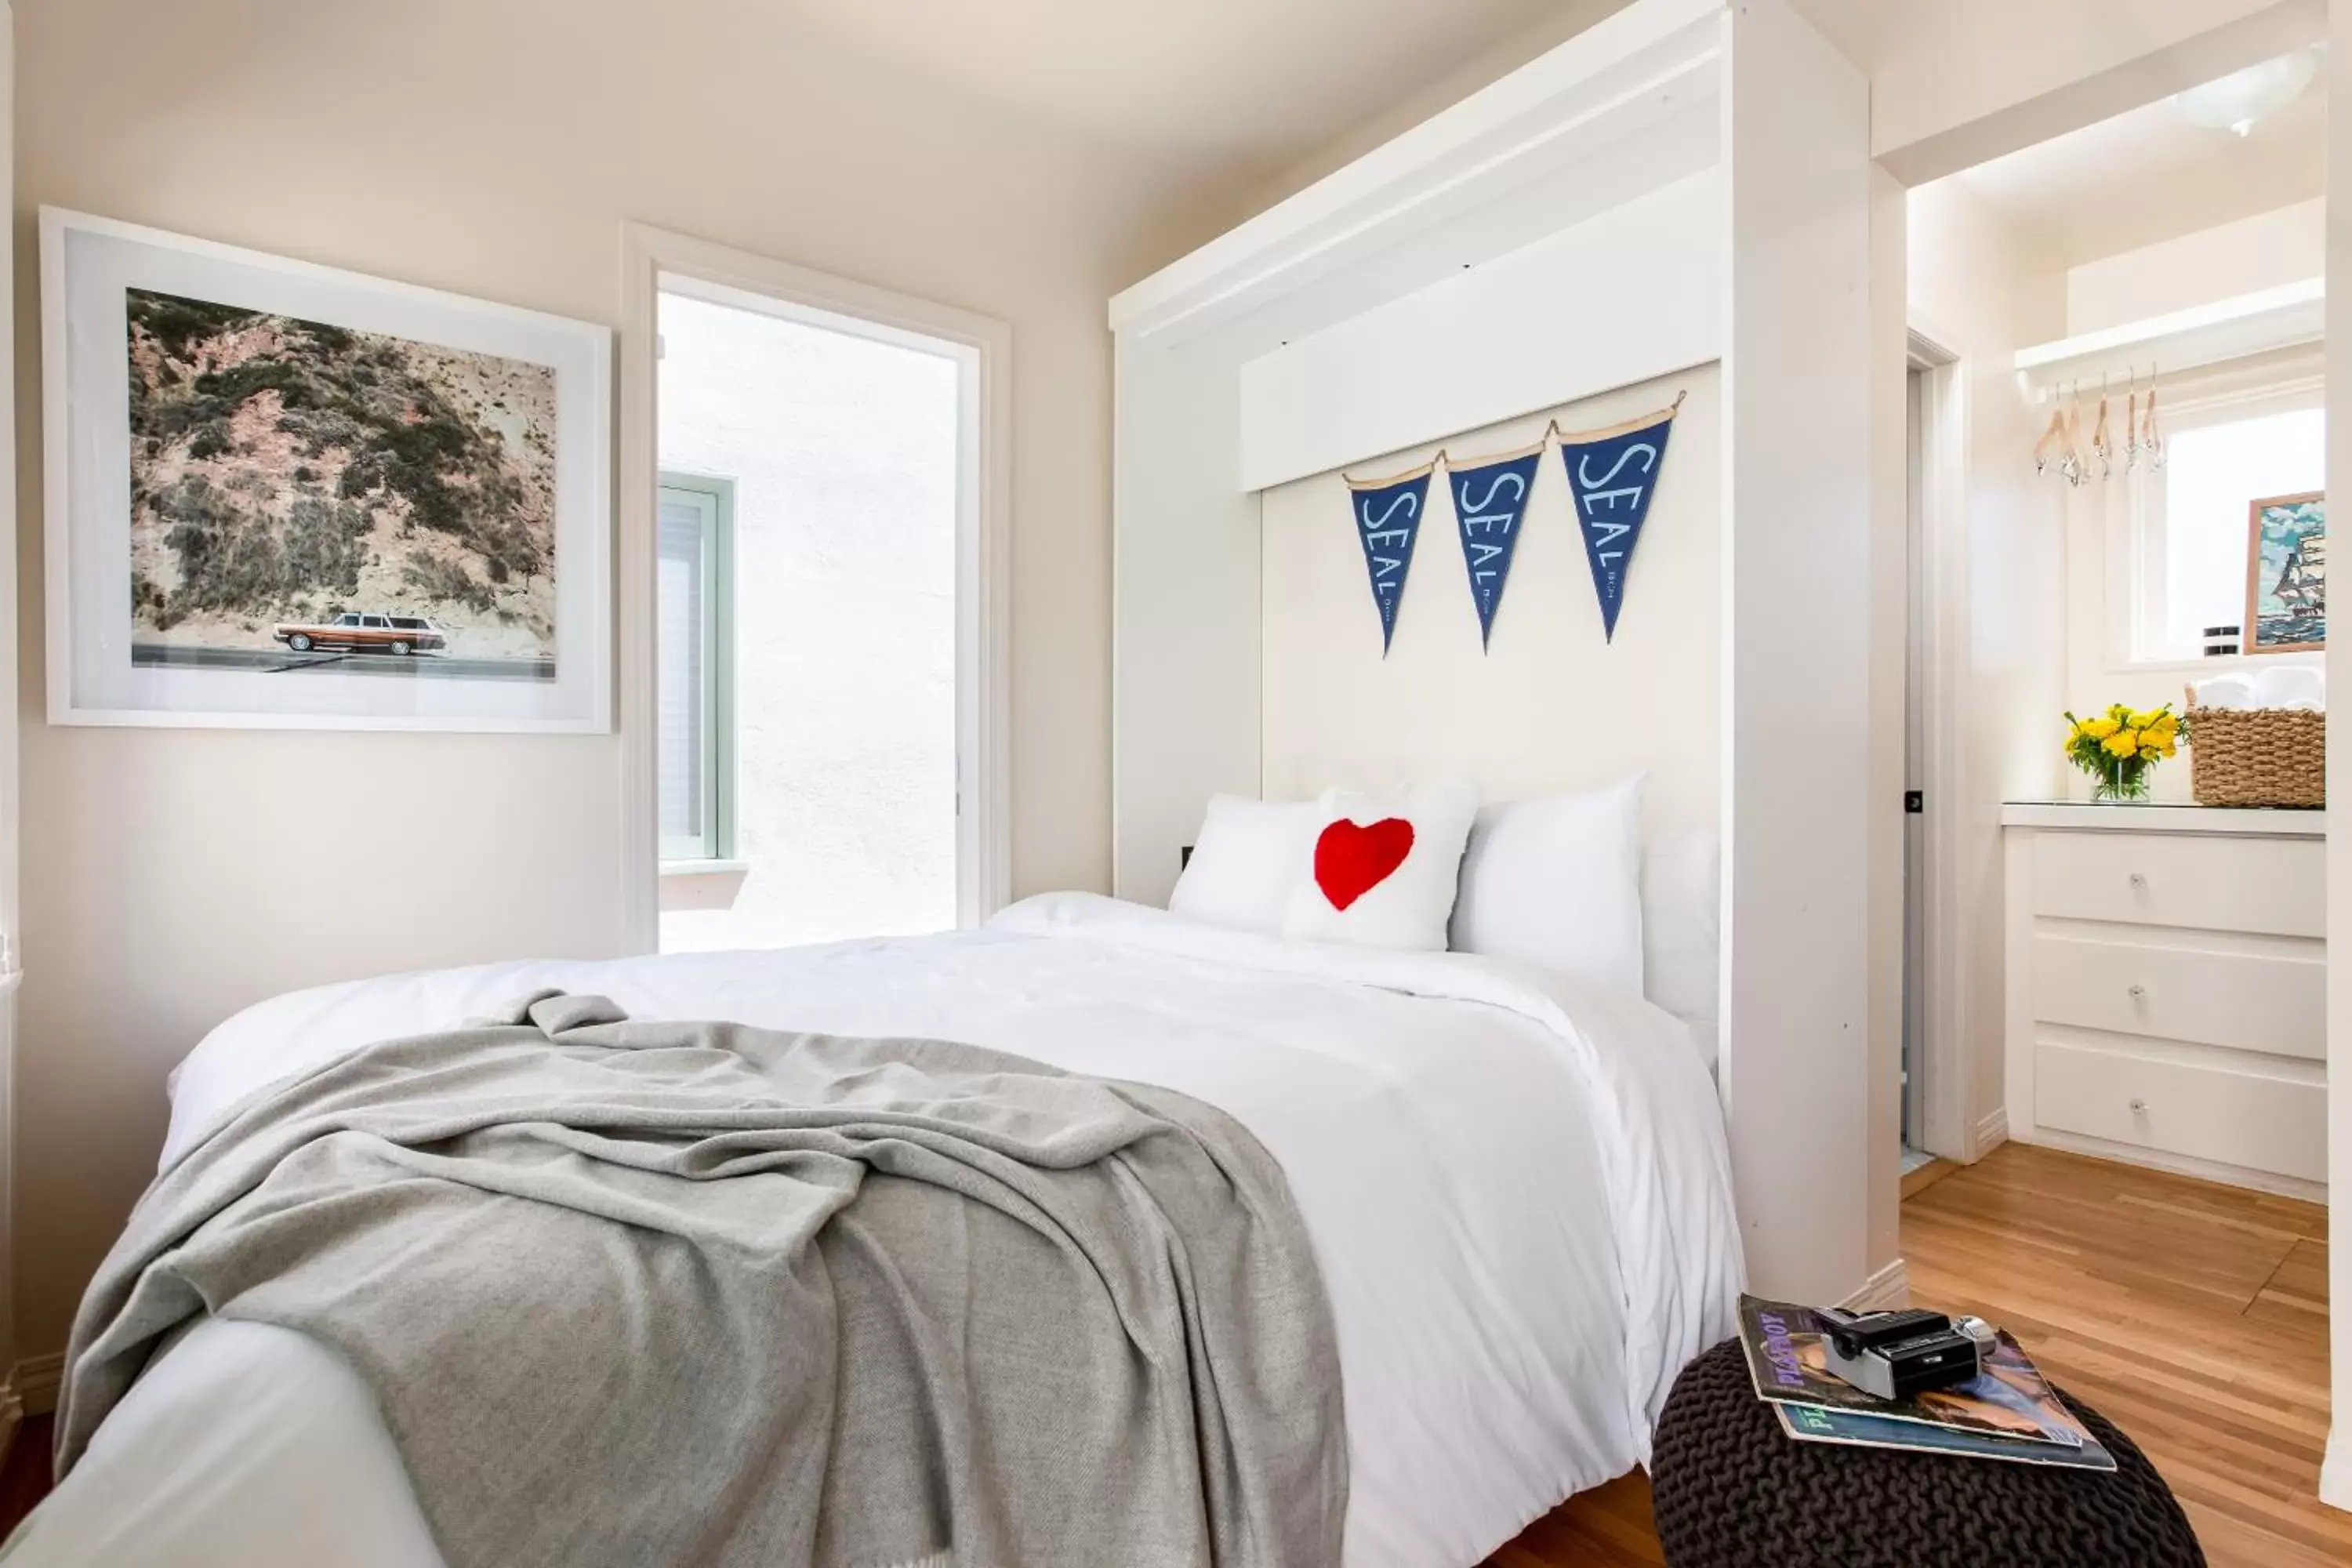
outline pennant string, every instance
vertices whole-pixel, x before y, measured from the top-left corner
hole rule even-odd
[[[1342,473],[1343,482],[1354,489],[1381,489],[1432,474],[1441,467],[1451,469],[1475,468],[1519,458],[1543,450],[1552,443],[1573,444],[1606,439],[1644,428],[1677,416],[1687,397],[1687,388],[1679,390],[1669,406],[1594,430],[1570,432],[1563,428],[1555,416],[1537,441],[1524,447],[1476,458],[1457,459],[1447,447],[1440,447],[1431,458],[1413,468],[1386,477],[1362,478]]]
[[[1434,458],[1414,468],[1389,476],[1374,478],[1362,478],[1343,474],[1343,480],[1351,489],[1382,489],[1429,476],[1444,460],[1445,453],[1442,449]]]
[[[1552,437],[1564,444],[1578,444],[1607,439],[1645,428],[1676,416],[1686,397],[1685,393],[1679,393],[1668,407],[1643,415],[1595,430],[1571,432],[1561,429],[1555,419],[1551,427]]]
[[[1438,458],[1451,470],[1476,469],[1498,463],[1514,461],[1542,453],[1549,444],[1551,431],[1549,427],[1544,436],[1535,442],[1519,448],[1475,458],[1456,459],[1442,451]]]

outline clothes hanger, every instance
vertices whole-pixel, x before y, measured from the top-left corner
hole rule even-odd
[[[2112,477],[2114,449],[2110,436],[2109,418],[2108,376],[2103,372],[2101,391],[2091,448],[2099,464],[2101,479],[2106,479]]]
[[[2140,452],[2139,411],[2137,385],[2137,368],[2136,363],[2129,368],[2129,385],[2126,426],[2126,470],[2127,475],[2137,470]]]
[[[2151,362],[2151,384],[2143,416],[2141,446],[2147,456],[2151,471],[2162,471],[2166,462],[2166,445],[2158,424],[2158,366]]]
[[[2064,423],[2064,447],[2060,464],[2061,473],[2070,486],[2079,488],[2084,479],[2084,468],[2080,449],[2080,383],[2070,384],[2070,398]]]
[[[2063,437],[2063,401],[2062,393],[2054,387],[2051,391],[2052,410],[2044,431],[2033,447],[2034,470],[2037,477],[2045,474],[2055,459],[2055,448]]]

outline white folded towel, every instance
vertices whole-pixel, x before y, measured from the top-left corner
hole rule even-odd
[[[2201,708],[2223,710],[2244,710],[2254,706],[2254,679],[2244,675],[2224,675],[2194,683],[2195,705]]]
[[[2324,711],[2326,708],[2326,682],[2324,668],[2313,665],[2296,664],[2266,666],[2253,678],[2252,706],[2257,708]]]

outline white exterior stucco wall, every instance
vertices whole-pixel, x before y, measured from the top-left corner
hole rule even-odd
[[[945,929],[956,924],[956,543],[958,368],[950,358],[668,293],[661,298],[660,452],[663,471],[726,479],[733,482],[735,859],[749,866],[724,907],[664,910],[661,936],[665,951],[745,948]]]

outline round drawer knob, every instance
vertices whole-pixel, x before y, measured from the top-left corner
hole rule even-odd
[[[2128,882],[2134,889],[2145,892],[2148,887],[2148,879],[2144,873],[2135,871],[2129,874]]]
[[[2144,1098],[2134,1098],[2129,1103],[2129,1108],[2134,1114],[2146,1114],[2148,1110],[2148,1103]]]
[[[2128,987],[2128,994],[2136,1001],[2145,1001],[2147,994],[2144,984],[2135,984]]]

